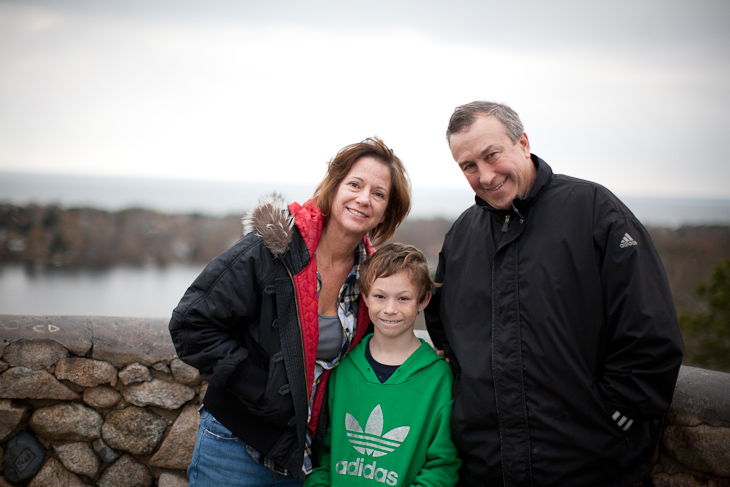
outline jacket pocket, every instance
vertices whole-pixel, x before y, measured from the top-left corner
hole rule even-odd
[[[290,386],[287,375],[283,358],[283,354],[280,350],[269,359],[269,368],[268,377],[265,389],[260,401],[256,404],[249,404],[248,408],[250,412],[267,420],[277,425],[286,426],[294,415],[294,409]]]
[[[606,397],[601,386],[597,380],[594,380],[591,387],[592,391],[593,401],[592,409],[594,413],[593,415],[597,430],[605,432],[604,434],[606,443],[604,447],[608,451],[621,451],[625,450],[633,421],[629,424],[627,424],[628,418],[624,421],[621,421],[621,413]],[[610,449],[608,445],[612,446]]]

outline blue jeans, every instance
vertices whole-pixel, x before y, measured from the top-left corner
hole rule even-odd
[[[277,474],[253,460],[246,450],[246,444],[223,425],[215,419],[209,411],[202,409],[199,430],[191,463],[187,470],[190,483],[188,487],[264,487],[275,486],[302,487],[302,481],[292,477]]]

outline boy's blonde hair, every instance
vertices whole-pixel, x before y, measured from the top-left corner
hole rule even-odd
[[[362,294],[368,296],[372,286],[376,279],[390,276],[401,271],[406,271],[417,290],[418,303],[422,303],[433,286],[438,286],[431,278],[426,257],[419,249],[414,246],[400,243],[389,243],[378,250],[366,261],[360,271],[358,286]]]

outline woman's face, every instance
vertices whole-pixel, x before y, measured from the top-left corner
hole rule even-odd
[[[365,156],[356,161],[346,176],[339,185],[333,201],[328,225],[335,225],[345,233],[356,234],[360,239],[384,220],[391,189],[391,177],[389,167],[373,157]]]

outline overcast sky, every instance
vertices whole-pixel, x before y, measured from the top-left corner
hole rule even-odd
[[[244,1],[126,0],[82,1],[0,0],[0,170],[196,179],[299,182],[316,184],[324,174],[326,162],[343,146],[377,134],[404,160],[414,186],[468,187],[445,144],[444,131],[453,107],[478,99],[505,102],[520,113],[533,150],[559,172],[600,182],[618,194],[730,198],[730,165],[726,141],[730,132],[730,3],[726,0],[610,0],[594,1],[376,0]]]

